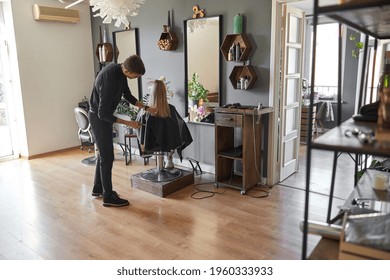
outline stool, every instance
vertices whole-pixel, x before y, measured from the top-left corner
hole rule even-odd
[[[139,140],[136,134],[125,134],[124,137],[124,148],[122,148],[124,152],[125,158],[125,164],[128,165],[132,160],[132,153],[131,140],[132,138],[136,138],[138,147],[139,149],[140,156],[144,159],[144,165],[148,164],[149,162],[149,158],[153,155],[151,154],[143,155],[141,150],[141,146],[140,145]],[[129,152],[129,160],[127,159],[127,155]],[[127,139],[130,142],[128,143],[127,144]]]
[[[125,164],[128,165],[132,160],[132,154],[131,139],[134,138],[138,139],[136,134],[125,134],[124,137],[124,146],[125,146],[124,150],[125,160]],[[127,158],[128,152],[129,154],[129,161]],[[127,143],[127,140],[129,140],[129,143]]]

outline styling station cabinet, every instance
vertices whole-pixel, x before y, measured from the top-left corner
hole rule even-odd
[[[239,189],[243,195],[250,188],[261,182],[261,167],[263,127],[262,116],[273,112],[273,108],[267,108],[257,109],[257,107],[249,107],[230,108],[215,108],[215,169],[216,187],[225,186]]]

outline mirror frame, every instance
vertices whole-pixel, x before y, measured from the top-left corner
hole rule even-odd
[[[132,53],[139,55],[139,49],[140,51],[139,42],[139,35],[138,28],[130,28],[132,29],[128,29],[113,31],[112,34],[113,41],[114,57],[114,62],[118,64],[118,55],[117,50],[119,50],[119,48],[117,48],[117,36],[120,34],[125,34],[125,32],[126,32],[133,31],[135,44],[135,53]],[[142,100],[142,76],[137,79],[138,93],[138,97],[136,96],[138,100]],[[130,90],[131,92],[131,87]]]
[[[185,75],[185,114],[186,118],[189,114],[188,113],[188,78],[189,80],[188,73],[188,57],[187,34],[187,23],[188,21],[197,20],[202,20],[207,19],[218,18],[219,20],[219,34],[218,43],[219,41],[218,50],[218,102],[218,106],[222,105],[221,101],[222,91],[222,74],[221,76],[222,68],[222,55],[220,51],[220,47],[222,43],[222,22],[223,18],[222,15],[214,15],[216,16],[211,16],[199,18],[192,18],[185,20],[184,21],[184,53]]]

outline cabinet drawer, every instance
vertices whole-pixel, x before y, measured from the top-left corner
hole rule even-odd
[[[215,124],[219,126],[236,127],[242,127],[242,115],[238,114],[218,113],[215,116]]]

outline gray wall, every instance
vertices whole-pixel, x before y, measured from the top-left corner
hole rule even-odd
[[[229,76],[236,63],[222,61],[222,79],[221,100],[222,104],[239,102],[244,105],[251,105],[261,103],[265,105],[269,104],[268,96],[270,68],[270,52],[272,0],[244,0],[240,1],[230,0],[200,0],[196,2],[185,0],[148,0],[141,6],[138,17],[130,18],[132,27],[139,28],[139,36],[140,54],[146,66],[146,73],[142,79],[142,91],[147,93],[147,82],[149,78],[158,78],[163,75],[171,82],[170,87],[175,94],[171,102],[183,117],[185,112],[184,78],[184,66],[183,21],[191,18],[193,13],[192,6],[197,5],[206,11],[206,16],[223,15],[223,31],[222,38],[233,32],[233,17],[238,13],[243,14],[245,18],[244,31],[250,39],[253,48],[251,54],[251,63],[255,69],[258,79],[254,87],[246,91],[234,90],[229,80]],[[188,156],[207,164],[214,165],[214,130],[212,126],[189,124],[194,141],[192,145],[184,150],[184,156]],[[179,39],[178,48],[174,51],[161,51],[157,46],[157,42],[163,29],[163,25],[167,23],[168,10],[172,11],[171,20],[175,32]],[[111,32],[118,29],[114,26],[114,22],[110,25],[103,25],[101,18],[95,17],[92,21],[93,45],[97,45],[99,38],[99,25],[106,29],[109,36],[109,41],[113,41]],[[95,57],[95,71],[99,68]]]

